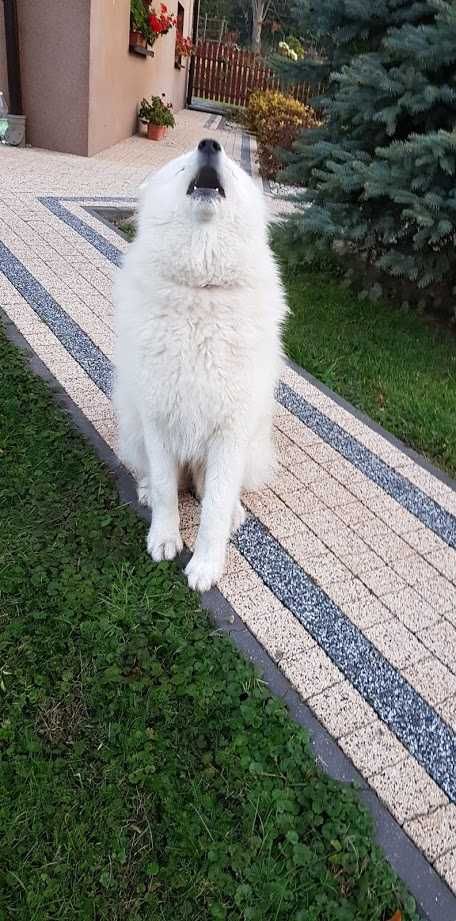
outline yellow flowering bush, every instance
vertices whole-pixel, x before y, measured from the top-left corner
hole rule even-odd
[[[258,156],[261,175],[267,178],[274,179],[282,165],[277,155],[277,148],[288,150],[292,148],[293,143],[302,129],[318,126],[320,122],[314,110],[308,106],[290,96],[275,90],[255,91],[250,95],[247,110],[247,126],[256,135],[258,147]]]

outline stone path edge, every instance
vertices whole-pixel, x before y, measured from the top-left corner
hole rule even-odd
[[[238,650],[258,671],[274,696],[279,697],[286,706],[291,718],[308,731],[314,756],[324,773],[339,782],[354,784],[359,791],[360,798],[371,815],[374,825],[376,841],[394,870],[402,880],[416,901],[423,921],[456,921],[456,897],[389,812],[337,744],[248,629],[217,588],[201,596],[202,606],[218,629],[228,636]],[[148,520],[148,511],[138,504],[133,478],[120,463],[114,453],[17,329],[4,310],[0,306],[0,321],[9,341],[23,353],[32,372],[48,384],[57,403],[70,417],[73,423],[90,444],[99,458],[115,477],[121,499],[129,504],[139,517]],[[184,567],[190,555],[187,551],[179,562]],[[323,392],[332,393],[326,388],[322,387]]]
[[[452,802],[456,802],[456,780],[454,766],[456,762],[456,739],[452,731],[438,714],[384,657],[328,596],[289,555],[263,524],[254,516],[249,516],[243,526],[232,537],[232,542],[261,579],[285,607],[292,613],[351,684]]]
[[[280,381],[277,389],[276,400],[336,451],[356,469],[363,473],[368,479],[436,534],[452,549],[456,549],[456,517],[438,502],[412,482],[398,470],[396,470],[341,425],[334,421],[305,397],[298,393],[287,383]]]

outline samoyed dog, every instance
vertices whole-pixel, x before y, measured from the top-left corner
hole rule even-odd
[[[191,473],[196,493],[202,501],[200,525],[192,557],[185,571],[191,588],[205,592],[221,578],[230,534],[244,522],[244,513],[240,500],[241,488],[251,490],[266,484],[273,471],[272,425],[274,393],[282,362],[281,329],[287,308],[279,276],[268,242],[263,195],[249,176],[227,156],[216,139],[201,140],[197,149],[174,160],[150,177],[142,187],[136,238],[128,250],[115,284],[116,342],[114,405],[119,427],[119,451],[122,462],[136,474],[139,500],[152,508],[152,521],[146,542],[152,560],[171,560],[182,550],[177,491],[183,472]]]

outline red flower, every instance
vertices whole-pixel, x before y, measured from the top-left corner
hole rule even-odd
[[[154,33],[160,34],[162,30],[161,22],[155,14],[151,14],[149,17],[149,24],[151,28]]]
[[[156,35],[162,35],[166,34],[175,26],[177,21],[175,16],[169,13],[166,4],[162,3],[160,6],[160,12],[158,15],[152,7],[148,20],[151,31]]]
[[[190,37],[186,37],[179,35],[176,40],[176,52],[178,56],[183,57],[187,57],[191,56],[194,52],[194,48],[192,40]]]

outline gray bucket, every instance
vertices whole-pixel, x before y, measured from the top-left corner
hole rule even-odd
[[[25,147],[26,116],[9,114],[5,117],[8,122],[8,128],[5,140],[7,145],[10,146]]]

